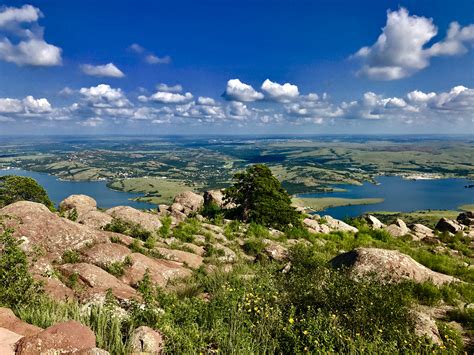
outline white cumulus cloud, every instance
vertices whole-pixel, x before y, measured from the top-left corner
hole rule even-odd
[[[104,65],[98,65],[84,64],[80,66],[82,71],[86,74],[91,76],[104,77],[122,78],[126,75],[112,63],[109,63]]]
[[[178,93],[183,91],[183,87],[182,86],[178,84],[171,86],[168,85],[164,83],[161,83],[157,85],[156,88],[158,91],[169,92],[178,92]]]
[[[91,106],[98,108],[120,108],[132,106],[130,102],[126,97],[122,90],[119,88],[116,89],[106,84],[101,84],[95,87],[85,88],[81,88],[79,92],[83,97],[86,102]]]
[[[474,39],[474,25],[470,25],[463,28],[456,22],[451,23],[446,38],[428,48],[424,47],[437,35],[438,31],[431,18],[412,15],[405,8],[401,8],[397,11],[388,11],[386,24],[376,42],[371,47],[362,47],[353,57],[361,59],[363,65],[358,74],[362,75],[375,80],[395,80],[410,76],[430,65],[430,59],[434,56],[444,56],[461,54],[467,51],[465,43],[472,43]]]
[[[227,82],[227,84],[224,96],[227,100],[246,102],[251,102],[263,99],[264,97],[263,93],[258,92],[250,85],[243,83],[238,79],[232,79]]]
[[[268,99],[280,102],[288,102],[298,97],[299,95],[299,91],[297,86],[289,83],[281,84],[273,82],[267,79],[262,83],[261,89],[265,95]]]
[[[43,29],[39,26],[37,22],[43,15],[39,9],[30,5],[25,5],[19,8],[11,7],[6,7],[0,8],[0,40],[0,60],[13,63],[19,66],[52,66],[61,65],[62,61],[61,52],[61,48],[48,43],[44,40]],[[10,36],[14,36],[19,39],[16,43],[12,42]]]
[[[170,104],[180,104],[188,102],[192,100],[193,99],[193,95],[192,94],[188,92],[184,94],[182,94],[176,93],[159,91],[154,94],[150,96],[149,100],[156,102]]]

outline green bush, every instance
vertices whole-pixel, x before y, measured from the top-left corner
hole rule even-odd
[[[255,256],[259,254],[264,250],[265,246],[261,238],[252,237],[252,238],[247,239],[242,247],[243,249],[247,254]]]
[[[20,247],[21,241],[13,237],[11,230],[6,230],[0,236],[0,305],[7,307],[16,307],[23,304],[28,304],[39,293],[41,293],[41,285],[33,279],[29,272],[29,263],[26,254]]]
[[[158,232],[160,236],[164,238],[168,238],[170,236],[171,232],[171,227],[172,221],[170,217],[169,216],[165,216],[161,221],[162,222],[162,226],[160,227]]]
[[[55,209],[54,205],[49,198],[47,193],[44,188],[37,183],[33,178],[11,175],[7,175],[5,176],[0,176],[0,208],[12,203],[19,201],[28,201],[42,203],[52,211],[56,210]]]
[[[188,218],[188,219],[182,222],[176,226],[173,230],[173,236],[179,240],[183,242],[194,242],[194,235],[199,234],[201,227],[200,222],[196,219],[192,218]]]
[[[80,255],[77,251],[73,250],[67,250],[63,253],[62,258],[61,258],[64,263],[78,263],[80,260]]]
[[[131,237],[139,239],[145,242],[152,234],[151,232],[145,229],[139,224],[126,221],[118,218],[114,218],[111,223],[107,224],[104,228],[104,230],[123,234],[131,236]]]

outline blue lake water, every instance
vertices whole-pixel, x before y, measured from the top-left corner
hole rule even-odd
[[[45,188],[51,200],[57,205],[65,198],[73,194],[84,194],[92,197],[96,200],[99,207],[108,208],[121,205],[125,205],[140,209],[156,208],[156,205],[144,202],[133,201],[130,199],[140,197],[140,194],[118,191],[107,188],[105,181],[80,181],[80,182],[60,180],[56,177],[48,174],[29,171],[18,169],[11,169],[9,170],[0,170],[0,176],[5,175],[17,175],[30,177],[35,179],[39,184]]]
[[[302,194],[301,197],[313,197],[317,198],[326,197],[359,198],[383,198],[384,202],[368,205],[344,206],[325,209],[324,214],[330,215],[336,218],[353,217],[372,211],[391,211],[408,212],[417,210],[438,209],[447,209],[456,210],[460,205],[469,204],[474,204],[474,188],[465,188],[465,186],[474,183],[472,180],[460,179],[409,180],[396,176],[381,176],[376,179],[379,184],[364,183],[362,186],[346,185],[336,185],[336,186],[347,190],[343,192]]]
[[[344,206],[325,209],[323,213],[328,214],[336,218],[353,217],[372,211],[394,211],[407,212],[416,210],[437,209],[447,209],[456,210],[460,205],[469,204],[474,204],[474,188],[465,188],[464,186],[473,184],[473,180],[459,179],[407,180],[394,176],[382,176],[377,178],[378,184],[365,183],[361,186],[349,185],[335,185],[346,190],[345,192],[304,194],[300,196],[309,197],[376,198],[383,198],[384,202],[368,205]],[[46,189],[52,201],[57,205],[65,198],[72,194],[85,194],[94,198],[97,202],[99,207],[108,208],[120,205],[126,205],[136,208],[156,208],[156,205],[143,202],[131,201],[141,194],[117,191],[108,188],[105,181],[87,181],[77,182],[60,180],[53,176],[48,174],[16,169],[9,170],[0,170],[0,175],[7,175],[12,174],[31,177]]]

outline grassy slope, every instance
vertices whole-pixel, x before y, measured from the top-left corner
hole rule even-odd
[[[135,192],[149,194],[149,196],[141,197],[137,199],[141,201],[146,201],[154,203],[163,203],[167,204],[171,202],[175,196],[184,191],[195,190],[197,186],[192,187],[187,185],[180,181],[160,178],[133,178],[131,179],[127,179],[115,181],[109,185],[110,188],[130,192]]]
[[[383,199],[377,198],[363,198],[357,199],[345,198],[328,197],[324,198],[292,198],[293,203],[299,206],[309,208],[318,211],[326,209],[326,208],[343,206],[362,205],[374,204],[383,202]]]
[[[371,213],[379,219],[384,223],[388,224],[392,223],[395,219],[399,218],[403,220],[408,224],[417,223],[423,224],[431,228],[434,228],[438,221],[443,217],[450,219],[455,219],[459,215],[459,211],[441,210],[422,210],[424,211],[404,212],[391,212],[379,211]]]

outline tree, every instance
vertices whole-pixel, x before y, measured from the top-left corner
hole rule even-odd
[[[275,177],[267,166],[262,164],[257,164],[247,168],[246,171],[235,174],[234,178],[235,182],[234,185],[224,190],[224,197],[226,204],[234,204],[237,206],[231,210],[236,217],[246,222],[252,222],[279,229],[284,229],[291,225],[299,225],[301,214],[294,209],[291,205],[291,199],[287,192],[283,189],[279,180]]]
[[[37,183],[33,178],[12,175],[0,176],[0,208],[12,203],[23,200],[41,203],[48,207],[52,211],[54,211],[54,205],[49,198],[47,193],[44,188]]]

